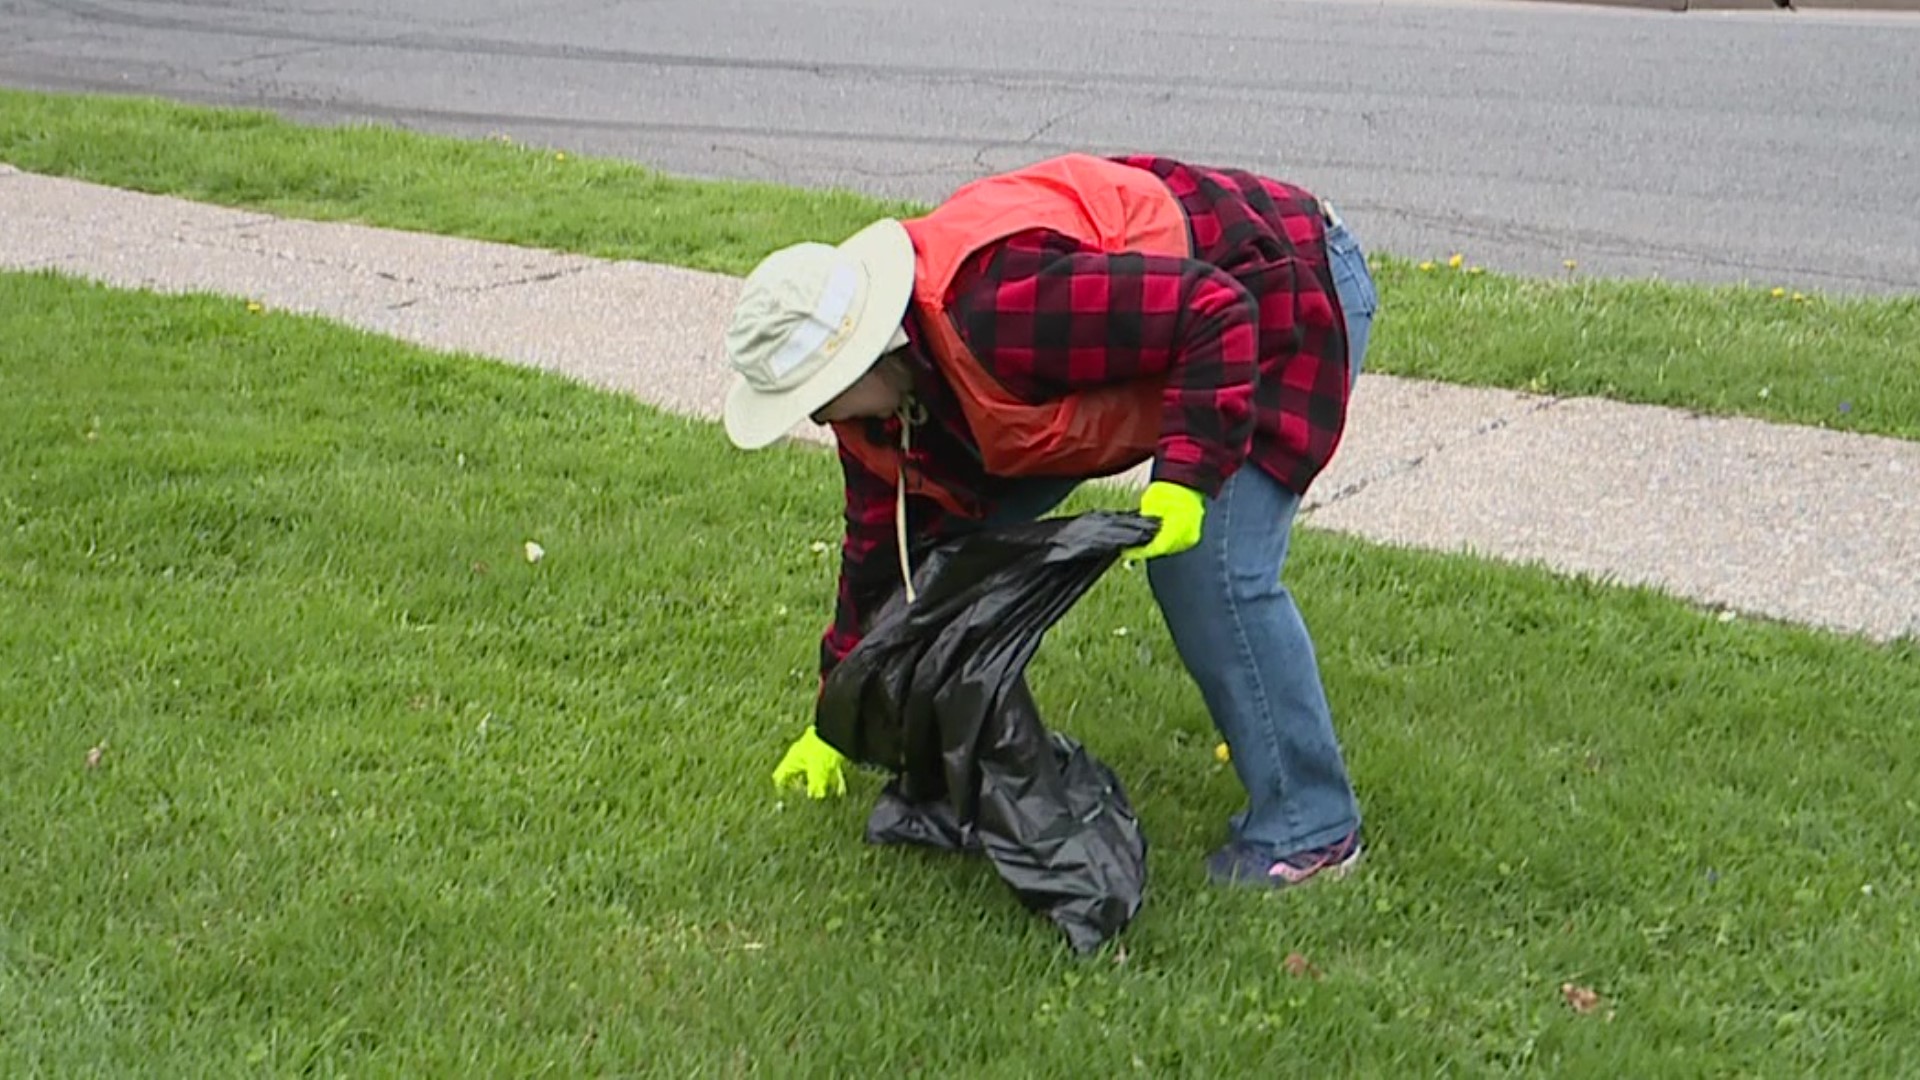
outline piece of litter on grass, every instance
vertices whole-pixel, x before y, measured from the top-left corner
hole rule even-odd
[[[534,541],[529,540],[525,544],[524,550],[526,559],[530,564],[539,562],[544,558],[545,550],[541,545]]]
[[[85,764],[87,769],[97,769],[101,763],[105,748],[105,743],[90,748],[86,755]]]
[[[1568,982],[1562,984],[1560,989],[1565,1001],[1576,1013],[1584,1015],[1593,1013],[1599,1007],[1601,1000],[1599,995],[1591,989]]]

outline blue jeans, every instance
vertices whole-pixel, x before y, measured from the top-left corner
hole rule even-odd
[[[1327,845],[1359,827],[1360,815],[1333,727],[1312,641],[1295,601],[1281,579],[1300,498],[1257,467],[1238,469],[1208,508],[1199,544],[1185,553],[1148,561],[1148,579],[1177,649],[1231,752],[1234,769],[1248,793],[1248,804],[1230,823],[1234,838],[1276,857]],[[1360,375],[1378,297],[1361,248],[1335,215],[1327,233],[1329,261],[1347,329],[1351,378]],[[991,520],[998,523],[1038,519],[1065,498],[1079,481],[1040,477],[1020,484]]]

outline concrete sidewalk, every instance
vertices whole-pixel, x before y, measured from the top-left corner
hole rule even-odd
[[[1619,582],[1651,585],[1706,605],[1886,639],[1920,634],[1920,443],[1742,420],[1697,418],[1677,410],[1467,388],[1368,374],[1357,389],[1347,441],[1307,502],[1309,525],[1397,544],[1531,562]],[[548,369],[676,411],[713,417],[728,379],[719,343],[738,282],[720,275],[358,226],[301,222],[26,174],[0,166],[0,269],[48,269],[128,287],[232,294],[278,309],[311,313],[412,342]]]

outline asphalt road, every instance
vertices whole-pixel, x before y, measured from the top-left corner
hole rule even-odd
[[[1206,6],[1142,0],[702,0],[0,0],[0,84],[147,92],[184,100],[264,106],[303,120],[373,119],[424,130],[485,134],[636,160],[681,174],[756,178],[934,200],[967,178],[1067,149],[1152,151],[1269,171],[1331,196],[1370,247],[1424,257],[1457,251],[1489,267],[1556,274],[1570,257],[1586,272],[1774,284],[1841,291],[1920,291],[1920,18],[1773,12],[1673,14],[1612,8],[1425,0],[1219,0]]]

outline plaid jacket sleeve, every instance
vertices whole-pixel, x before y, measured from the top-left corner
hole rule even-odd
[[[1258,309],[1249,291],[1225,272],[1198,260],[1131,253],[1108,254],[1051,231],[1037,230],[1014,236],[982,253],[959,279],[949,309],[957,331],[980,362],[1012,393],[1033,403],[1056,399],[1076,390],[1154,376],[1165,376],[1160,440],[1153,477],[1190,487],[1212,498],[1245,459],[1254,430],[1253,403],[1258,370]]]
[[[859,644],[868,618],[901,583],[895,528],[896,478],[877,475],[842,447],[839,453],[845,488],[845,525],[840,554],[840,570],[833,618],[821,641],[820,670],[822,684],[834,668]],[[915,496],[908,499],[908,516],[913,535],[910,540],[940,535],[948,529],[951,516],[933,500]],[[898,420],[872,421],[867,426],[868,437],[898,446]]]

